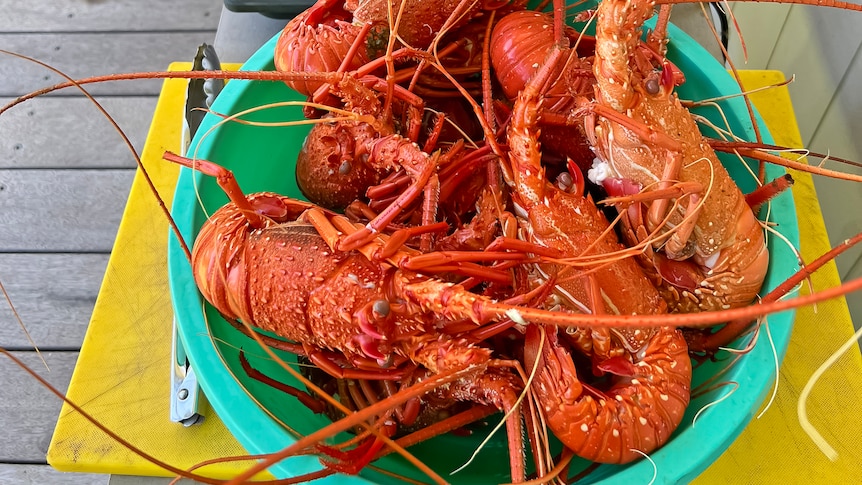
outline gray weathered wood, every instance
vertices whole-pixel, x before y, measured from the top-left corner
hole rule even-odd
[[[0,464],[0,483],[6,484],[29,485],[45,484],[60,485],[104,485],[109,483],[110,477],[106,475],[71,473],[59,472],[48,466],[41,465],[22,465]]]
[[[75,90],[32,101],[0,117],[0,275],[36,342],[45,347],[79,348],[93,308],[134,173],[132,159],[100,114]],[[171,61],[191,61],[200,42],[213,43],[223,4],[222,0],[35,0],[24,2],[0,0],[0,48],[37,57],[77,77],[114,73],[164,70]],[[42,463],[62,403],[6,358],[0,357],[0,429],[5,439],[0,440],[0,483],[104,485],[110,481],[107,475],[61,473]],[[93,89],[122,126],[139,150],[144,143],[162,80],[106,83]],[[61,79],[43,67],[6,55],[0,55],[0,105],[25,93],[53,84]],[[46,353],[53,372],[46,374],[33,352],[15,352],[62,390],[66,390],[78,353],[74,351]],[[28,343],[5,304],[0,306],[0,345],[27,348]]]
[[[54,252],[107,252],[111,250],[135,171],[128,169],[104,170],[26,170],[10,169],[0,171],[0,238],[0,251],[11,252],[49,251]]]
[[[31,34],[0,34],[0,48],[33,57],[54,67],[77,79],[90,76],[143,71],[162,71],[173,61],[192,61],[200,43],[214,43],[214,31],[196,32],[154,32]],[[0,96],[18,96],[65,80],[42,66],[3,54],[0,58]],[[137,80],[88,85],[87,89],[93,94],[158,95],[162,80]],[[63,94],[81,95],[76,89],[66,89]]]
[[[4,356],[0,360],[0,413],[3,417],[3,435],[7,438],[0,441],[0,462],[11,463],[35,463],[44,462],[50,439],[62,405],[61,400],[52,394],[37,381]],[[62,392],[66,390],[78,355],[78,351],[70,352],[42,352],[51,370],[48,373],[35,352],[14,352],[15,355],[36,371]]]
[[[29,101],[12,109],[0,116],[0,168],[132,168],[136,165],[127,147],[113,127],[89,100],[83,97],[41,97]],[[119,124],[138,151],[142,149],[157,100],[156,96],[135,97],[101,97],[97,99]],[[0,98],[0,105],[5,105],[15,98]]]
[[[11,32],[87,31],[148,30],[160,31],[169,30],[190,30],[215,29],[218,24],[219,16],[223,4],[222,0],[146,0],[77,1],[33,0],[23,1],[5,0],[0,2],[3,12],[0,18],[0,31]]]
[[[0,279],[28,331],[38,346],[46,348],[79,348],[84,337],[107,264],[109,254],[13,254],[0,255]],[[0,321],[5,322],[0,328],[0,342],[5,347],[29,348],[30,344],[4,300],[0,300]]]

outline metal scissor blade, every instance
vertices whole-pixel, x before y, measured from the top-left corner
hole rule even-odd
[[[188,149],[189,144],[197,131],[206,113],[202,108],[209,108],[224,86],[224,79],[190,79],[188,85],[184,117],[183,143],[182,147],[184,152]],[[220,61],[213,46],[208,44],[204,43],[198,49],[192,64],[192,71],[221,70]]]
[[[203,420],[203,416],[198,413],[198,404],[202,396],[195,373],[188,360],[178,331],[176,318],[174,317],[172,327],[172,338],[170,414],[171,421],[181,423],[185,426],[190,426]],[[224,81],[219,79],[191,79],[188,85],[185,109],[183,118],[182,145],[183,152],[187,151],[188,147],[206,112],[196,108],[208,108],[224,85]],[[220,69],[220,63],[213,47],[203,43],[198,49],[193,62],[192,71],[213,70]]]
[[[171,380],[170,413],[170,421],[181,423],[187,427],[202,421],[204,417],[197,412],[200,395],[200,390],[196,376],[188,361],[178,333],[176,318],[174,318],[172,328],[171,365],[172,363]]]

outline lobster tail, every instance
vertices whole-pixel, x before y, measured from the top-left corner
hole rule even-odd
[[[595,362],[595,367],[610,374],[610,388],[602,390],[581,381],[568,346],[561,341],[555,329],[549,329],[543,344],[537,326],[530,326],[527,331],[525,356],[527,369],[537,364],[538,372],[531,387],[542,406],[550,428],[562,442],[579,456],[597,462],[618,464],[631,462],[653,451],[666,442],[680,423],[689,401],[692,370],[685,341],[678,330],[666,327],[655,330],[643,346],[637,351]]]

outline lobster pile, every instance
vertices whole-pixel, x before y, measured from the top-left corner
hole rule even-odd
[[[401,432],[413,441],[457,428],[497,410],[505,412],[512,482],[526,480],[524,425],[537,477],[550,481],[557,473],[543,425],[562,443],[567,452],[600,463],[626,464],[660,448],[679,425],[691,397],[692,355],[708,356],[748,328],[748,321],[726,332],[668,326],[668,314],[726,310],[748,306],[759,293],[769,262],[761,223],[673,91],[685,78],[666,58],[663,24],[642,42],[641,26],[653,13],[653,1],[603,0],[595,13],[595,38],[566,27],[559,1],[551,14],[528,10],[519,3],[449,3],[431,16],[420,2],[351,4],[322,0],[286,25],[275,52],[276,65],[292,88],[310,98],[306,116],[319,119],[306,140],[296,165],[298,185],[311,203],[272,193],[243,194],[229,172],[214,164],[167,155],[169,159],[215,176],[232,201],[211,216],[198,235],[191,255],[195,278],[203,296],[229,320],[279,335],[285,347],[320,368],[314,379],[357,411],[349,422],[360,435],[348,451],[335,450],[307,438],[284,453],[315,447],[330,470],[353,473],[386,452]]]

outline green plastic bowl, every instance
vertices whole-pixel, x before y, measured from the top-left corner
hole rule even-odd
[[[169,243],[169,273],[171,294],[182,341],[208,400],[231,432],[250,453],[270,453],[294,442],[293,430],[306,435],[329,423],[327,418],[315,415],[293,398],[248,377],[239,365],[238,349],[244,349],[252,365],[273,378],[288,383],[296,382],[282,369],[273,364],[254,343],[225,322],[209,305],[204,305],[192,277],[191,267],[172,234]],[[728,448],[758,409],[776,377],[773,353],[765,337],[718,380],[739,383],[734,393],[729,385],[694,399],[682,423],[670,442],[650,456],[657,468],[657,483],[682,483],[694,479]],[[271,191],[301,198],[293,172],[295,160],[308,128],[303,126],[273,128],[226,123],[204,136],[219,120],[208,114],[193,141],[189,155],[214,161],[232,170],[244,192]],[[491,427],[478,425],[471,436],[444,435],[410,449],[413,453],[454,483],[496,483],[508,481],[508,462],[504,432],[499,433],[467,468],[452,476],[448,474],[466,462]],[[671,25],[668,57],[685,72],[688,81],[678,90],[683,99],[704,99],[738,92],[738,87],[725,70],[696,42]],[[172,213],[185,239],[191,242],[205,219],[204,211],[211,213],[228,201],[213,179],[183,168],[178,182]],[[234,81],[230,81],[213,106],[214,111],[229,114],[271,102],[303,99],[281,82]],[[651,462],[642,460],[625,466],[601,465],[580,483],[648,483],[654,472]],[[771,260],[764,292],[775,287],[795,271],[797,260],[785,245],[769,237]],[[771,213],[781,232],[798,247],[798,232],[792,196],[789,191],[773,200]],[[738,135],[754,139],[743,102],[738,98],[720,102],[732,131]],[[287,478],[321,469],[317,457],[301,456],[286,460],[270,468],[275,477]],[[768,317],[779,360],[783,358],[791,334],[793,314],[792,310]],[[274,37],[245,64],[244,71],[273,70]],[[421,481],[428,479],[398,456],[388,456],[374,463],[378,466]],[[326,479],[339,483],[404,483],[368,469],[359,476],[337,476]],[[279,108],[260,112],[247,118],[262,121],[279,121],[301,119],[300,108]],[[730,156],[723,162],[746,193],[755,187],[739,161]],[[694,386],[724,369],[728,360],[703,364],[694,372]],[[720,127],[724,123],[714,107],[699,111]],[[729,397],[702,412],[694,427],[691,419],[699,409],[729,393]],[[784,174],[782,168],[768,167],[769,179]],[[584,462],[572,464],[574,470],[588,466]],[[772,142],[761,123],[766,143]],[[287,361],[296,361],[292,355],[282,354]]]

